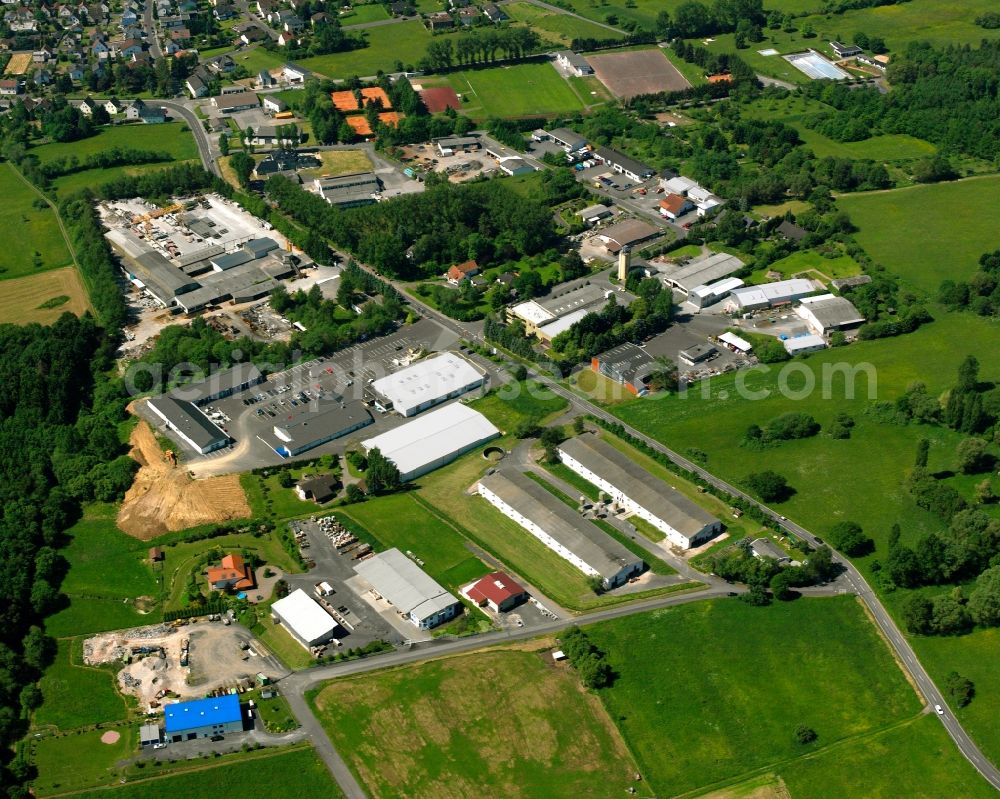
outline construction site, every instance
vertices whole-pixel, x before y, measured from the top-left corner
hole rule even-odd
[[[120,257],[123,274],[141,297],[173,314],[193,314],[217,307],[226,300],[236,304],[251,302],[270,295],[282,280],[299,277],[315,264],[265,222],[248,213],[235,203],[215,194],[180,199],[165,207],[158,207],[141,198],[101,203],[99,209],[109,242]]]
[[[180,621],[98,634],[83,643],[84,662],[89,665],[120,663],[122,667],[117,676],[119,690],[124,694],[136,697],[141,708],[153,712],[165,702],[201,697],[215,693],[241,692],[283,676],[286,672],[272,655],[242,627],[232,623],[228,617],[215,614],[200,622]]]

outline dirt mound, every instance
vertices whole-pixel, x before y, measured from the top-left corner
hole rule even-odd
[[[133,484],[125,496],[117,518],[118,527],[128,534],[146,541],[169,531],[181,530],[197,525],[250,517],[251,511],[237,475],[231,475],[193,480],[184,468],[175,465],[167,460],[152,430],[145,421],[140,421],[129,440],[132,447],[129,455],[141,465]]]

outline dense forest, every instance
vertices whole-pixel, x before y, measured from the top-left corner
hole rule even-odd
[[[481,266],[512,260],[544,250],[555,235],[551,213],[543,203],[518,195],[503,181],[480,181],[463,184],[450,184],[444,177],[428,176],[425,192],[398,197],[391,202],[344,210],[336,208],[284,178],[276,175],[267,182],[266,191],[271,200],[300,224],[326,237],[388,277],[411,278],[439,276],[453,264],[475,258]]]

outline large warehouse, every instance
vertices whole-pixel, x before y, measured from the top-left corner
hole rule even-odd
[[[277,421],[273,428],[274,436],[281,442],[273,447],[281,457],[291,457],[372,424],[373,420],[363,403],[355,400],[345,403],[330,401],[302,404],[296,409],[285,412],[284,417]]]
[[[482,414],[460,403],[456,402],[436,410],[375,437],[361,442],[366,452],[376,448],[385,456],[395,463],[401,474],[402,480],[408,481],[434,470],[482,444],[500,436],[500,431]]]
[[[485,376],[468,362],[454,353],[447,352],[418,362],[393,374],[375,380],[371,387],[386,408],[408,417],[479,387],[485,383]]]
[[[554,552],[588,576],[599,576],[606,589],[614,588],[645,569],[645,563],[631,552],[535,482],[519,472],[499,471],[480,479],[478,493],[507,516],[515,521]]]
[[[459,615],[462,606],[458,599],[441,586],[398,549],[394,548],[378,554],[354,567],[354,571],[370,585],[372,592],[394,606],[399,614],[421,629],[430,629]]]
[[[206,454],[227,446],[230,440],[229,435],[208,418],[194,403],[178,399],[169,395],[165,395],[147,400],[147,407],[162,421],[166,428],[182,441],[200,454]]]
[[[283,625],[296,640],[307,648],[328,642],[332,639],[337,623],[329,614],[302,589],[297,589],[275,603],[271,607],[272,617]]]
[[[229,694],[222,696],[164,705],[165,735],[166,740],[173,742],[209,737],[243,730],[243,717],[238,695]]]
[[[637,464],[620,451],[595,435],[581,435],[559,444],[559,452],[562,462],[572,470],[605,492],[614,500],[665,533],[671,544],[683,549],[690,549],[708,540],[722,529],[721,522],[693,502]]]

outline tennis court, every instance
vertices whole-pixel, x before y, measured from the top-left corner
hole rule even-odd
[[[852,77],[847,73],[815,51],[811,50],[807,52],[791,54],[783,56],[786,61],[812,79],[844,79]]]

